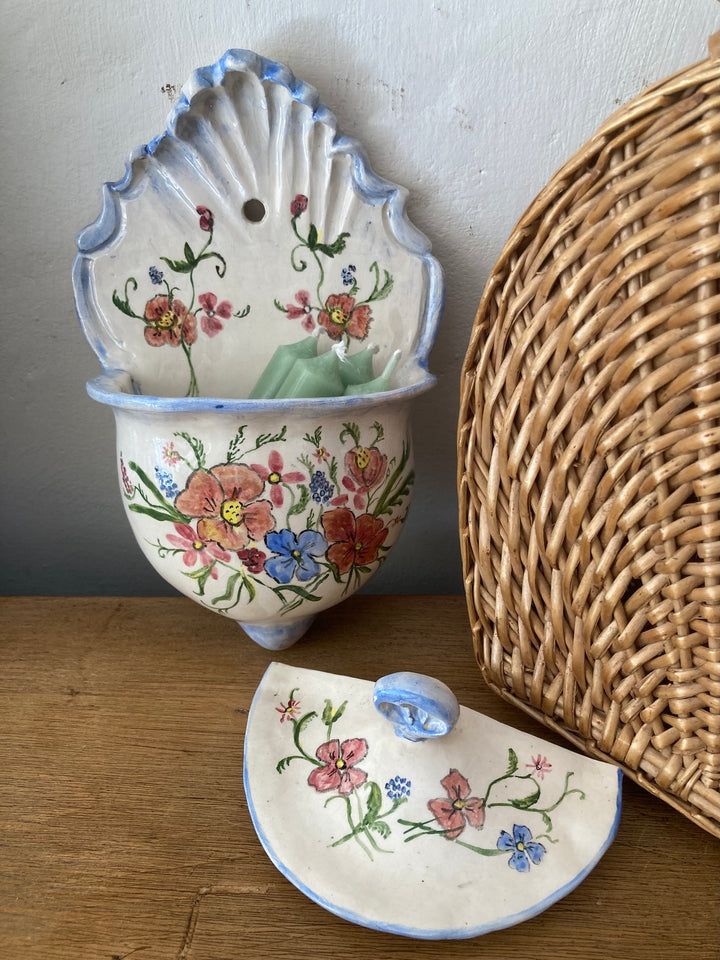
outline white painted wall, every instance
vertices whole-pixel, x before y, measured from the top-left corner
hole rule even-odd
[[[705,56],[707,39],[720,25],[717,0],[278,0],[78,0],[4,0],[0,42],[4,77],[0,150],[3,228],[0,235],[2,325],[1,374],[3,387],[1,537],[6,568],[1,587],[4,593],[155,594],[171,592],[141,556],[124,518],[116,481],[112,414],[86,397],[84,382],[100,370],[75,321],[70,276],[75,234],[99,214],[101,181],[120,178],[128,151],[162,131],[173,94],[195,68],[213,62],[229,47],[245,47],[287,64],[301,78],[313,84],[338,117],[340,128],[364,143],[376,172],[411,189],[408,215],[430,238],[447,274],[447,307],[431,365],[439,386],[417,403],[414,417],[418,476],[415,505],[399,544],[370,588],[374,592],[461,592],[455,484],[459,370],[484,282],[516,220],[552,174],[617,106],[667,74]]]

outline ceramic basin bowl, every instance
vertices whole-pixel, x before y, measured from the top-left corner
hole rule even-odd
[[[237,620],[257,642],[278,650],[298,640],[316,613],[350,595],[379,568],[400,531],[412,496],[413,472],[409,416],[411,401],[435,383],[426,366],[442,311],[443,275],[426,239],[405,217],[406,191],[374,175],[359,144],[338,134],[334,117],[313,91],[282,66],[245,51],[229,51],[219,62],[192,75],[162,135],[131,154],[124,179],[103,187],[103,209],[97,221],[80,233],[72,276],[79,321],[105,372],[87,386],[91,397],[112,407],[116,421],[119,477],[127,515],[142,551],[166,581],[210,609]]]
[[[278,401],[214,401],[198,397],[190,410],[187,401],[159,398],[152,403],[129,392],[129,377],[99,377],[88,386],[92,397],[113,407],[116,421],[119,477],[127,516],[142,551],[153,566],[174,587],[211,610],[239,621],[244,630],[260,645],[275,650],[290,646],[305,632],[317,613],[351,595],[378,570],[400,533],[412,495],[413,469],[409,421],[412,387],[384,394],[314,401],[290,400],[278,411]]]

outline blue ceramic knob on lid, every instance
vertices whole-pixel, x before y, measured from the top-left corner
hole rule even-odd
[[[451,690],[443,683],[434,678],[421,674],[409,672],[398,672],[378,679],[374,687],[373,700],[375,707],[393,726],[397,736],[414,742],[443,736],[450,732],[458,720],[460,710],[458,702]]]

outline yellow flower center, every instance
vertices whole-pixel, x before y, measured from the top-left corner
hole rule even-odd
[[[516,845],[516,850],[522,853],[525,849],[525,844],[519,841]]]
[[[159,319],[157,322],[157,327],[163,329],[169,329],[174,325],[175,321],[175,316],[171,310],[167,310]]]
[[[361,470],[365,469],[370,464],[370,451],[366,448],[360,447],[354,452],[354,457],[357,468]]]
[[[233,526],[237,526],[241,523],[243,514],[243,508],[241,502],[237,500],[226,500],[221,504],[220,514],[221,518],[229,524]]]
[[[466,801],[459,799],[453,800],[452,807],[456,810],[463,810],[467,805]]]
[[[294,560],[299,561],[301,560],[302,556],[301,552],[297,549],[295,549],[291,551],[291,556]]]
[[[346,766],[346,762],[341,758],[340,758],[335,761],[335,765],[338,770],[343,770]]]
[[[198,540],[193,543],[193,548],[198,551],[202,550],[206,546],[203,542]]]
[[[275,484],[279,483],[281,480],[281,475],[276,472],[271,472],[268,477],[268,482]]]
[[[338,307],[334,307],[329,314],[331,322],[339,326],[344,326],[347,322],[349,315]]]

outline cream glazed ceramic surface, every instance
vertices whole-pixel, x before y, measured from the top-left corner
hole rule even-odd
[[[269,667],[256,693],[248,719],[244,755],[244,784],[250,812],[261,844],[280,871],[312,900],[350,922],[422,940],[472,937],[530,919],[570,892],[594,868],[615,837],[620,814],[621,772],[615,767],[553,745],[459,706],[450,691],[436,680],[416,674],[397,674],[372,682],[274,663]]]
[[[337,133],[335,119],[313,90],[281,65],[237,49],[191,76],[163,134],[131,154],[123,181],[104,185],[102,215],[80,234],[73,274],[76,307],[84,331],[105,372],[87,386],[91,397],[112,407],[117,423],[119,477],[128,517],[142,551],[170,583],[209,609],[236,619],[259,644],[279,650],[299,639],[317,612],[351,594],[379,568],[397,537],[408,510],[414,481],[409,416],[410,402],[436,382],[426,368],[443,306],[444,278],[427,240],[405,217],[405,190],[374,175],[359,144]]]
[[[195,413],[155,409],[150,416],[130,405],[115,408],[120,486],[129,523],[145,556],[169,583],[208,609],[239,621],[253,640],[270,649],[282,649],[299,639],[317,613],[351,595],[378,570],[400,533],[411,499],[414,476],[408,419],[410,403],[386,403],[380,396],[319,402],[309,411],[303,401],[288,401],[284,411],[220,409]],[[90,385],[90,394],[103,401],[102,380]]]
[[[405,217],[406,190],[377,177],[370,169],[360,144],[337,133],[335,117],[319,100],[316,90],[296,79],[287,68],[247,51],[231,50],[215,64],[192,74],[163,134],[131,154],[124,180],[103,187],[103,209],[99,219],[80,234],[74,270],[75,305],[87,337],[106,371],[122,370],[131,373],[134,391],[146,395],[248,397],[259,374],[279,344],[293,342],[317,326],[322,331],[320,350],[342,339],[351,352],[369,339],[376,346],[378,371],[400,350],[396,385],[418,384],[427,380],[427,357],[434,338],[443,296],[442,274],[427,241]]]

